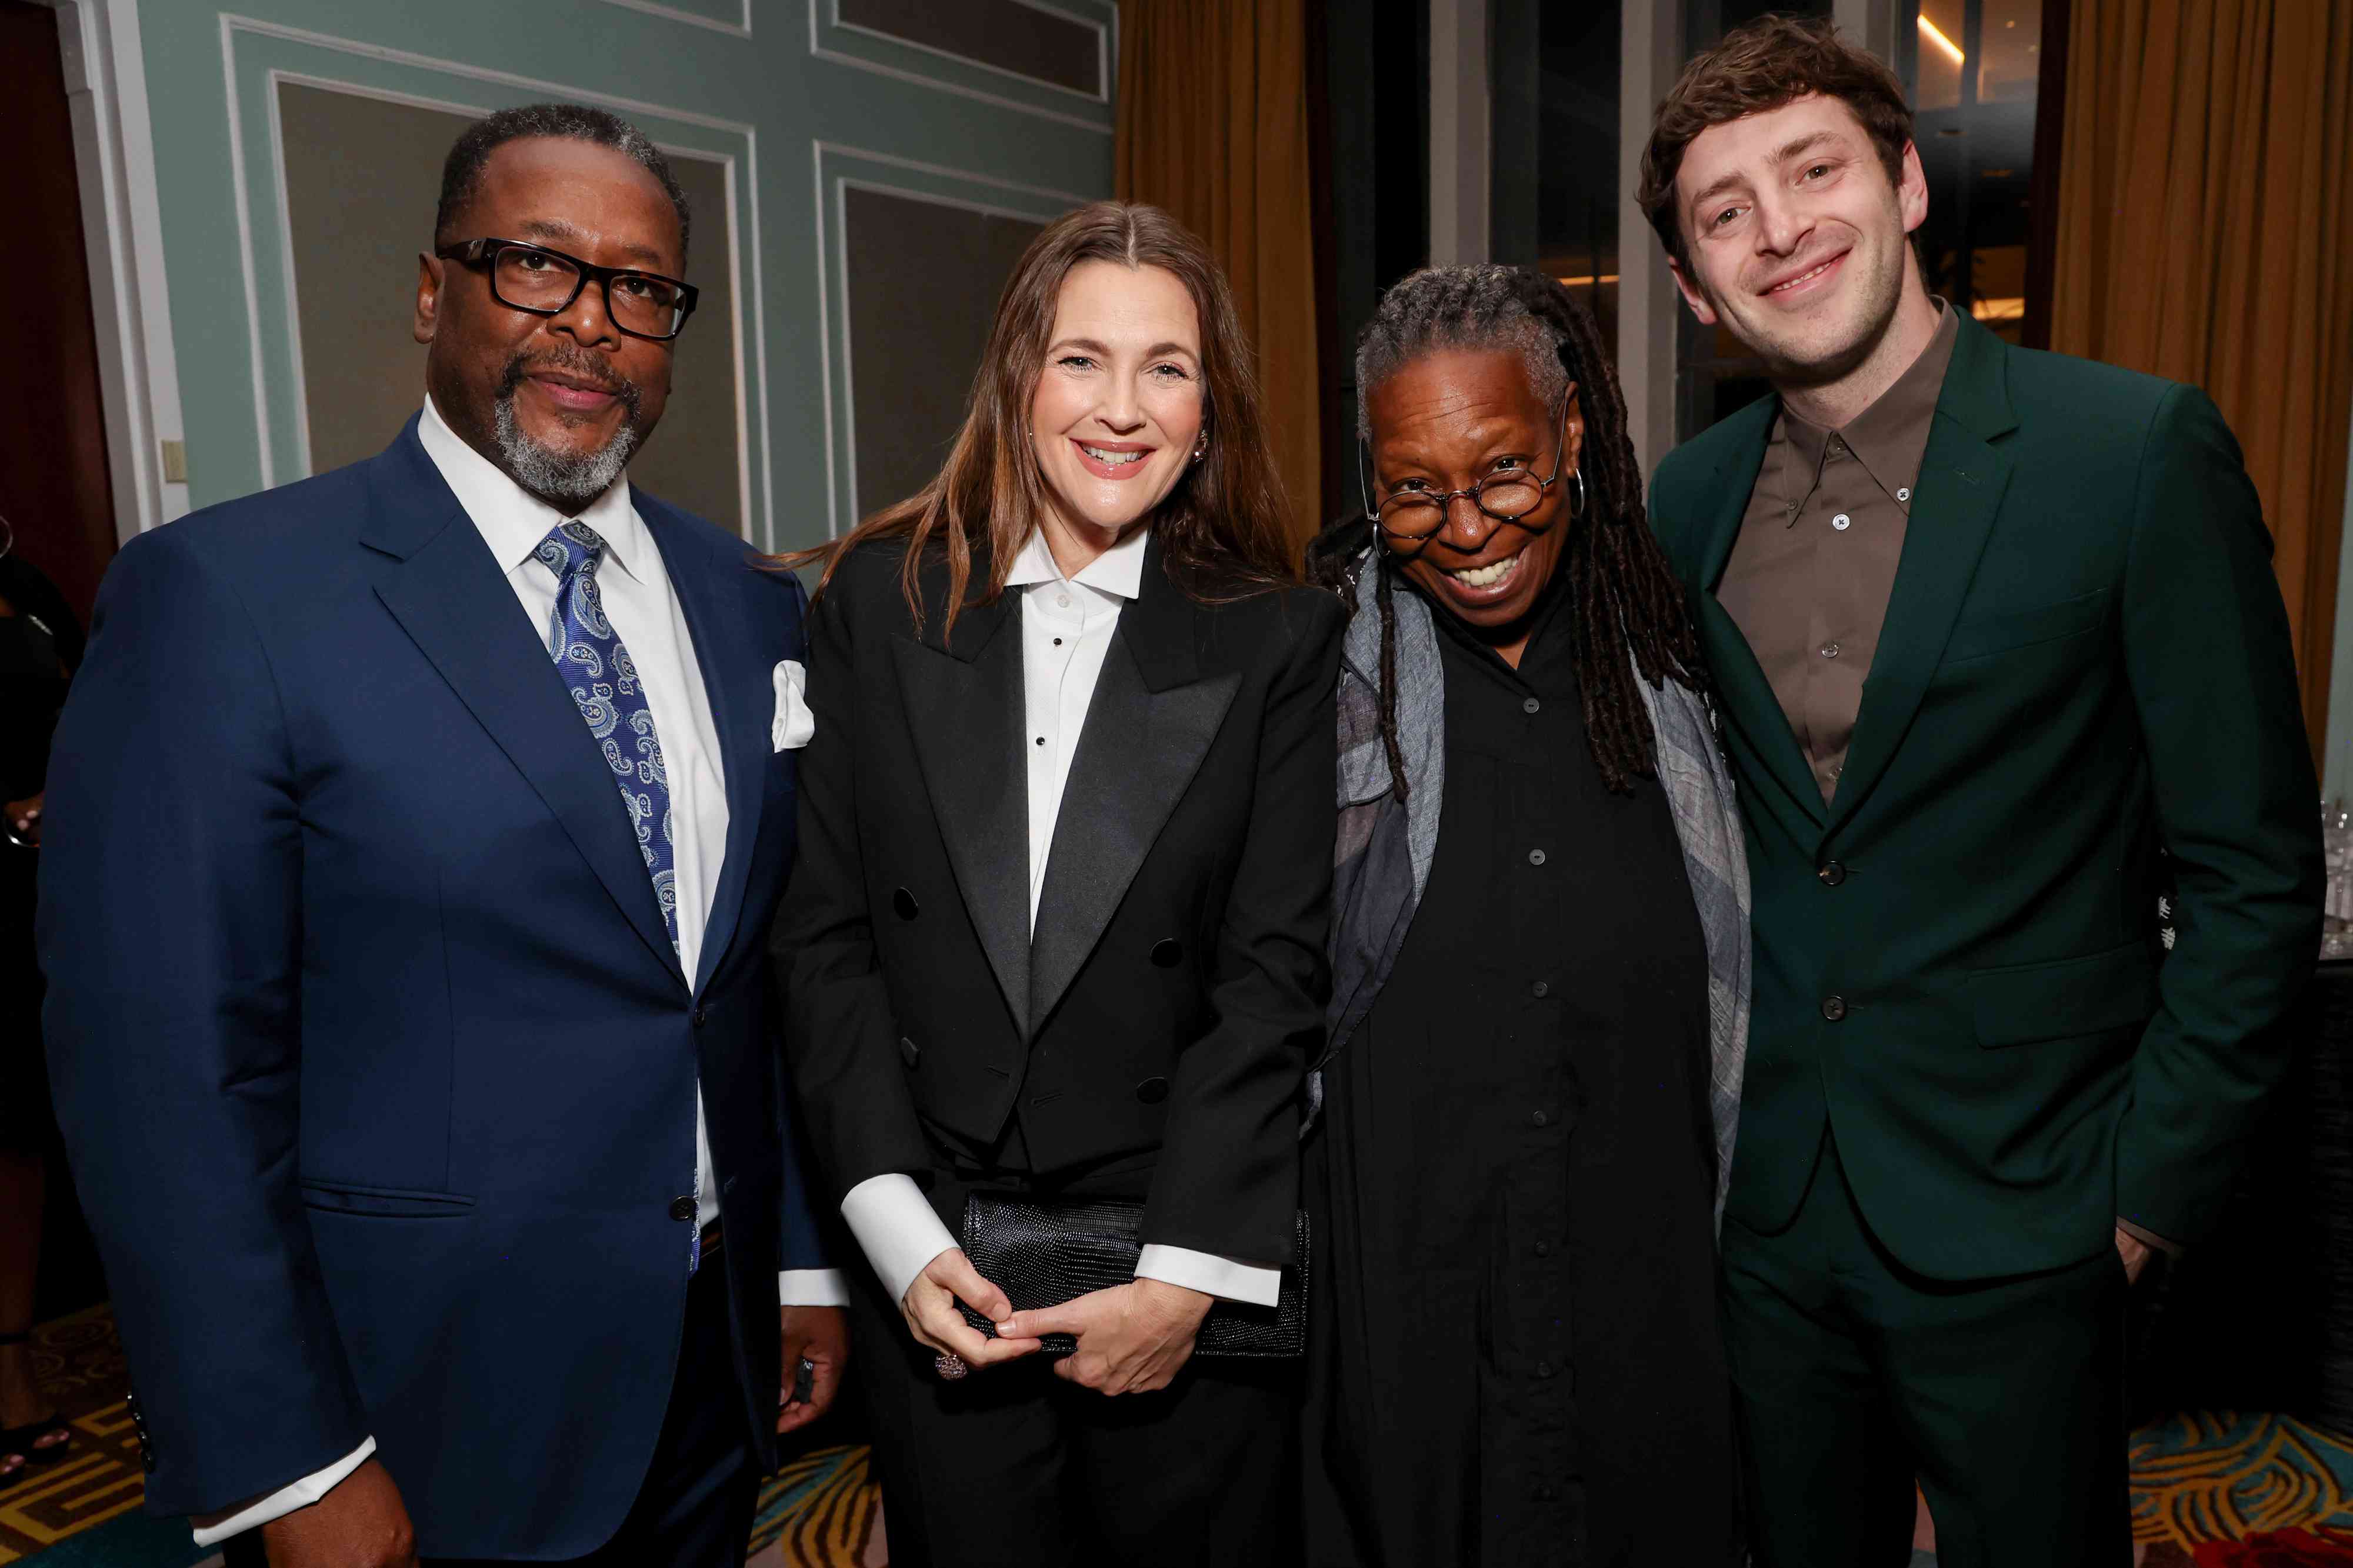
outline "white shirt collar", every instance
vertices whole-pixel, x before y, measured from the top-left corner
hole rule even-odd
[[[418,440],[493,552],[503,571],[510,573],[527,561],[553,528],[575,518],[593,528],[606,542],[608,559],[632,576],[643,580],[643,554],[650,543],[630,501],[630,489],[625,474],[580,512],[566,515],[528,493],[447,426],[428,395],[418,425]]]
[[[1032,529],[1006,579],[1008,588],[1028,587],[1060,580],[1131,601],[1140,596],[1143,568],[1150,532],[1149,524],[1137,527],[1072,577],[1065,578],[1051,551],[1042,526]]]

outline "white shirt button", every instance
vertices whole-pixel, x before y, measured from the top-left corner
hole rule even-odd
[[[1911,496],[1911,489],[1907,487],[1899,489],[1896,492],[1896,498],[1900,502],[1908,501]]]
[[[1831,521],[1831,525],[1835,531],[1842,531],[1848,530],[1852,524],[1850,515],[1841,513],[1835,515]]]
[[[1071,600],[1067,594],[1059,594],[1056,599],[1057,606],[1066,608],[1070,606]]]

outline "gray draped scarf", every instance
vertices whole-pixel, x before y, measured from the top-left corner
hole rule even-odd
[[[1346,629],[1338,689],[1338,826],[1335,855],[1334,918],[1330,940],[1334,990],[1327,1014],[1327,1047],[1310,1081],[1311,1121],[1322,1105],[1321,1069],[1361,1026],[1395,963],[1425,889],[1435,851],[1445,782],[1444,680],[1431,608],[1417,595],[1394,595],[1397,731],[1409,791],[1402,804],[1397,798],[1379,721],[1380,616],[1371,584],[1361,582],[1371,551],[1357,559],[1357,607]],[[1737,803],[1704,700],[1673,680],[1654,684],[1636,675],[1655,738],[1659,776],[1667,795],[1704,938],[1709,971],[1710,1102],[1718,1168],[1716,1208],[1719,1224],[1731,1170],[1750,1013],[1750,889]]]

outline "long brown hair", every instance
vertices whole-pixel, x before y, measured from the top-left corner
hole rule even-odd
[[[1203,244],[1160,207],[1105,200],[1076,209],[1047,227],[1024,253],[1004,288],[960,430],[941,473],[919,493],[869,516],[849,533],[818,547],[769,558],[782,570],[823,563],[817,592],[820,597],[847,553],[870,540],[905,538],[902,584],[918,627],[923,616],[918,575],[924,560],[942,555],[948,567],[947,626],[967,603],[990,603],[1000,594],[1016,557],[1051,502],[1026,433],[1064,280],[1076,266],[1094,259],[1166,269],[1184,284],[1194,303],[1201,332],[1206,455],[1187,468],[1151,519],[1171,581],[1199,600],[1230,598],[1297,580],[1282,491],[1270,452],[1256,375],[1225,277]],[[975,551],[987,550],[986,591],[968,600]]]

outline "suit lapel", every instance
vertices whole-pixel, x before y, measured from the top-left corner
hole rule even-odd
[[[1900,562],[1870,675],[1865,682],[1850,753],[1829,814],[1831,827],[1851,817],[1886,768],[1921,704],[1968,594],[2009,481],[2010,460],[1991,442],[2017,427],[2006,390],[2006,348],[1964,314],[1924,458]]]
[[[1060,808],[1031,948],[1028,1016],[1031,1032],[1041,1026],[1092,952],[1163,826],[1189,785],[1240,684],[1239,671],[1201,673],[1198,648],[1209,612],[1185,596],[1166,577],[1156,540],[1147,554],[1139,598],[1123,610],[1095,689]]]
[[[1027,764],[1021,752],[1024,691],[1018,629],[998,635],[1018,610],[1014,595],[1004,595],[992,604],[966,607],[957,618],[952,637],[943,637],[945,574],[942,569],[925,574],[925,636],[921,643],[901,636],[891,642],[913,738],[941,834],[965,905],[1020,1036],[1028,1037],[1029,976]],[[973,580],[985,582],[989,568],[985,558],[974,560]]]
[[[378,597],[561,823],[613,900],[649,948],[684,984],[656,897],[607,764],[542,644],[533,636],[493,555],[424,452],[412,422],[379,463],[384,465],[362,543],[378,554],[372,574]]]
[[[734,574],[754,570],[736,549],[714,551],[668,505],[638,492],[635,506],[661,555],[666,574],[681,607],[712,711],[729,816],[723,858],[701,942],[694,990],[699,994],[723,956],[737,927],[761,821],[765,770],[772,753],[768,722],[773,711],[773,678],[757,655],[761,643],[749,621],[744,584]]]
[[[1803,811],[1819,819],[1824,813],[1820,793],[1793,730],[1746,636],[1715,595],[1737,538],[1765,453],[1778,404],[1768,396],[1732,417],[1749,423],[1717,471],[1711,488],[1717,507],[1704,539],[1696,595],[1698,632],[1728,719],[1778,784]]]

